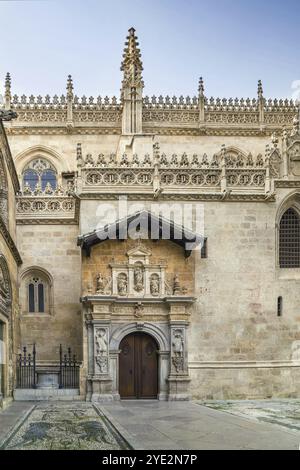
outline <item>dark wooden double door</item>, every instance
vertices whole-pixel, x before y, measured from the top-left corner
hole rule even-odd
[[[158,392],[158,347],[156,341],[149,335],[142,333],[134,333],[127,336],[122,340],[120,345],[119,368],[119,389],[120,397],[126,399],[156,399]]]

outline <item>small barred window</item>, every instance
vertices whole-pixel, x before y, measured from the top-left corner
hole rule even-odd
[[[296,268],[300,267],[300,222],[299,217],[297,213],[294,209],[290,208],[283,215],[280,222],[279,235],[279,262],[280,268]]]

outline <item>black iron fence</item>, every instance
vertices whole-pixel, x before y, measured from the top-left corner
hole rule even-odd
[[[60,346],[60,365],[59,384],[59,388],[79,388],[79,365],[76,359],[76,355],[71,353],[71,348],[68,348],[67,353],[63,354],[62,344]]]
[[[24,347],[22,353],[18,354],[16,368],[16,388],[21,388],[25,389],[30,388],[36,388],[38,379],[37,379],[39,370],[36,364],[36,346],[33,345],[32,353],[28,353],[27,347]],[[77,362],[76,355],[71,353],[71,348],[68,348],[66,353],[63,353],[62,345],[60,345],[59,352],[59,365],[56,366],[56,371],[59,366],[59,388],[64,389],[68,388],[77,389],[79,388],[80,374],[80,364]]]
[[[19,354],[17,359],[16,376],[17,388],[36,388],[36,348],[34,344],[32,353],[28,353],[26,347],[23,348],[23,352]]]

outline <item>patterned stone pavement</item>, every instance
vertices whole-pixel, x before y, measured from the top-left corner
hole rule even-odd
[[[154,400],[128,400],[114,403],[94,405],[86,402],[14,402],[5,410],[0,413],[0,449],[57,450],[85,450],[160,449],[184,450],[189,449],[209,450],[226,449],[242,450],[263,449],[276,450],[283,449],[298,450],[300,442],[300,400],[233,401],[195,402],[161,402]]]
[[[273,424],[292,430],[300,432],[300,400],[296,399],[290,399],[286,400],[283,399],[279,400],[262,400],[214,401],[200,402],[201,405],[204,405],[214,409],[230,413],[239,416],[257,420],[258,421]]]
[[[28,412],[26,417],[17,424],[2,443],[1,449],[14,450],[114,450],[128,449],[127,444],[115,430],[103,415],[99,409],[91,404],[82,402],[66,403],[55,403],[37,404]]]

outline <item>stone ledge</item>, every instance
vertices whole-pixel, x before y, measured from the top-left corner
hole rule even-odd
[[[300,361],[293,361],[289,360],[287,361],[206,361],[193,361],[189,362],[189,369],[232,369],[236,368],[240,369],[247,368],[281,368],[300,367]]]
[[[69,400],[81,401],[85,398],[79,395],[79,389],[46,389],[14,389],[14,400],[17,401],[63,401],[71,401]]]

